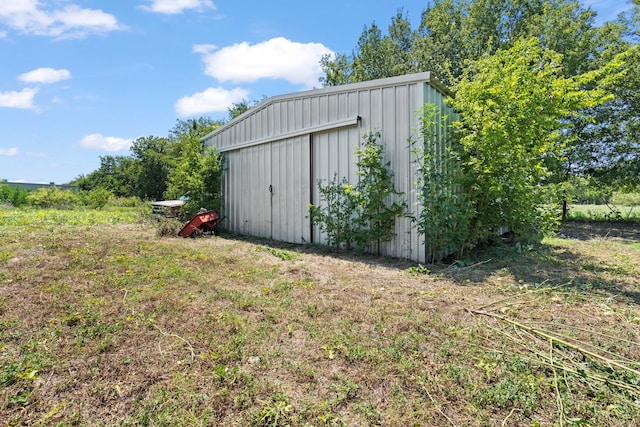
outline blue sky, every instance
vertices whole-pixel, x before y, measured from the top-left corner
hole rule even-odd
[[[384,29],[399,8],[404,8],[415,27],[427,2],[423,0],[372,1],[360,0],[328,0],[318,3],[300,1],[178,0],[0,0],[0,178],[11,181],[64,183],[97,169],[100,155],[127,155],[131,142],[141,136],[166,136],[177,120],[201,116],[223,119],[232,103],[319,87],[319,60],[323,53],[351,53],[364,26],[374,21]],[[599,22],[612,19],[631,5],[625,0],[585,0],[599,15]]]

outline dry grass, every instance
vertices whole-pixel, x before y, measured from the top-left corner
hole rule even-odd
[[[637,234],[601,237],[600,230],[577,227],[564,233],[577,238],[548,240],[543,247],[490,248],[452,266],[431,266],[429,275],[405,262],[364,256],[335,254],[316,248],[285,246],[225,237],[190,239],[158,238],[153,229],[139,223],[89,226],[0,227],[0,420],[7,425],[246,425],[267,426],[290,425],[350,426],[381,425],[592,425],[631,426],[640,418],[640,376],[635,374],[640,358],[640,245]],[[536,331],[556,337],[549,340]]]

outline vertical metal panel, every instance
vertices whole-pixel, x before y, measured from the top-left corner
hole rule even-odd
[[[278,240],[294,243],[310,242],[310,221],[308,217],[308,204],[310,200],[310,184],[311,180],[309,168],[310,158],[308,136],[293,138],[272,143],[272,174],[271,181],[273,186],[272,203],[272,238]]]
[[[312,156],[313,161],[312,165],[313,171],[312,184],[316,189],[319,181],[325,186],[336,178],[339,183],[345,177],[349,182],[354,183],[356,178],[355,157],[355,148],[357,147],[360,137],[360,133],[358,128],[346,128],[332,131],[315,134],[313,137]],[[326,243],[326,235],[320,233],[319,228],[315,227],[313,232],[315,243]],[[313,191],[314,198],[312,202],[315,205],[322,205],[318,190]]]
[[[260,237],[271,237],[271,196],[269,190],[269,186],[271,174],[271,155],[270,144],[252,147],[242,150],[226,153],[228,170],[227,171],[225,203],[225,213],[229,218],[230,229],[235,232]]]

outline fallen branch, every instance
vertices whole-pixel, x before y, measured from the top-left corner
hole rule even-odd
[[[554,336],[549,333],[499,315],[494,313],[483,311],[466,309],[470,313],[494,318],[510,324],[536,335],[576,351],[584,355],[601,362],[610,367],[613,366],[634,374],[640,377],[640,371],[629,367],[617,361],[608,358],[586,349],[561,338]]]

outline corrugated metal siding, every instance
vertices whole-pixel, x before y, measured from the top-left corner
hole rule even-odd
[[[267,238],[271,238],[271,196],[269,190],[269,184],[271,177],[271,148],[270,144],[265,144],[231,152],[226,154],[226,164],[227,176],[225,180],[225,206],[224,213],[229,229],[233,232]]]
[[[417,134],[419,122],[416,112],[426,103],[435,103],[445,110],[449,110],[440,91],[429,84],[429,72],[424,74],[331,88],[274,98],[259,106],[205,138],[207,145],[216,145],[225,155],[227,162],[227,173],[225,179],[225,212],[229,229],[235,232],[291,242],[309,242],[324,243],[326,239],[315,226],[312,234],[308,214],[308,202],[319,204],[317,181],[330,182],[336,174],[339,180],[344,176],[354,185],[357,181],[355,148],[363,142],[362,136],[369,130],[381,132],[380,142],[384,147],[385,161],[389,161],[395,177],[395,188],[403,194],[411,211],[416,215],[419,208],[413,186],[416,170],[408,140]],[[398,218],[395,225],[396,238],[381,248],[384,255],[425,262],[428,249],[409,218]],[[356,115],[362,119],[358,127],[353,126]],[[255,140],[258,145],[241,147]],[[337,127],[330,130],[332,122]]]
[[[326,184],[337,174],[338,180],[345,176],[351,183],[357,183],[357,157],[355,153],[356,147],[363,143],[363,135],[369,130],[381,132],[381,136],[378,141],[384,148],[385,162],[389,162],[394,174],[396,190],[404,194],[397,199],[405,199],[410,209],[415,207],[415,195],[412,189],[412,185],[415,179],[415,169],[412,165],[411,152],[408,141],[413,129],[417,128],[418,123],[416,112],[423,104],[425,82],[413,82],[384,88],[373,88],[352,93],[341,94],[355,101],[350,104],[363,119],[360,128],[343,129],[314,135],[313,144],[314,174],[314,183],[319,179]],[[381,252],[385,255],[424,261],[424,245],[409,218],[397,218],[395,227],[396,239],[382,245]],[[315,227],[314,236],[316,242],[323,243],[326,239]],[[315,192],[313,204],[320,204],[319,195]]]
[[[295,243],[310,242],[310,220],[306,218],[311,189],[309,168],[310,160],[309,139],[302,137],[249,147],[241,150],[231,151],[225,154],[227,175],[225,179],[225,213],[227,227],[233,232]]]
[[[311,199],[310,152],[309,136],[289,139],[272,143],[271,155],[272,169],[271,183],[272,187],[272,233],[271,238],[282,241],[296,243],[311,242],[311,229],[308,214],[308,205]]]

